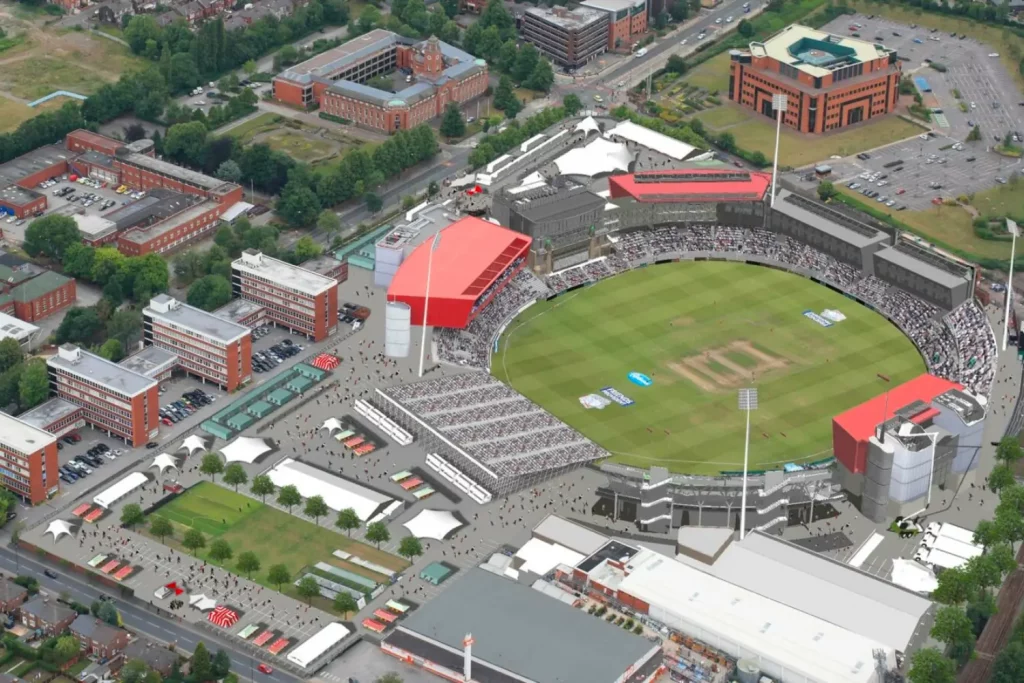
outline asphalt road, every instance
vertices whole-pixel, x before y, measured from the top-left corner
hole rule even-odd
[[[65,593],[73,600],[88,605],[102,594],[110,597],[122,616],[125,626],[132,630],[164,643],[174,643],[178,649],[190,653],[201,639],[211,649],[224,648],[231,657],[233,670],[243,679],[250,677],[250,669],[261,683],[296,683],[299,679],[283,671],[276,669],[269,675],[260,673],[253,668],[259,663],[242,650],[234,648],[230,641],[218,639],[215,634],[196,631],[183,622],[157,615],[141,606],[134,600],[127,600],[117,597],[115,591],[102,589],[85,581],[81,577],[62,568],[51,567],[32,555],[22,552],[18,561],[15,551],[6,545],[0,548],[0,568],[9,572],[33,575],[38,579],[42,587],[54,595]],[[59,575],[57,580],[44,576],[43,569],[53,569]]]

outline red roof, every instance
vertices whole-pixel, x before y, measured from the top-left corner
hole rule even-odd
[[[833,422],[857,441],[866,441],[873,435],[876,428],[883,420],[882,413],[886,412],[884,420],[890,419],[901,409],[918,400],[928,403],[938,396],[952,389],[963,389],[962,385],[928,374],[923,374],[918,377],[888,391],[888,405],[885,392],[835,417]],[[926,415],[921,414],[910,417],[913,422],[921,421]],[[926,413],[932,409],[929,405],[921,412]]]
[[[433,254],[429,292],[430,302],[429,309],[430,325],[446,327],[464,327],[472,316],[471,309],[477,300],[500,275],[520,257],[526,257],[532,238],[476,217],[465,217],[443,229]],[[417,325],[422,318],[422,306],[426,291],[427,269],[433,239],[428,239],[414,250],[402,263],[389,286],[387,296],[388,301],[402,301],[412,306],[412,322]]]
[[[770,174],[736,169],[702,168],[652,171],[613,176],[608,179],[611,198],[632,197],[639,201],[655,202],[702,201],[714,200],[737,201],[747,200],[756,201],[763,200],[769,188],[771,179]]]

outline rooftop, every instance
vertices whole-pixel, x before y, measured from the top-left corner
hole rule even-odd
[[[861,247],[882,241],[888,242],[888,234],[821,203],[793,193],[788,190],[780,190],[773,210],[807,225],[810,225],[848,244]]]
[[[250,328],[179,301],[167,294],[160,294],[151,299],[149,305],[143,310],[143,314],[168,325],[190,331],[204,337],[226,345],[250,334]]]
[[[626,120],[619,123],[613,128],[605,133],[606,138],[619,137],[656,151],[679,161],[685,159],[698,150],[693,146],[658,132]]]
[[[39,327],[4,313],[0,313],[0,339],[11,337],[21,342],[29,339],[34,334],[39,331]]]
[[[18,419],[27,424],[45,431],[47,427],[81,409],[80,407],[61,398],[53,398],[20,415]]]
[[[534,16],[543,21],[568,29],[579,29],[598,22],[607,20],[608,13],[604,10],[593,8],[579,7],[572,9],[561,7],[546,8],[542,7],[534,7],[526,9],[525,14]]]
[[[52,271],[47,271],[16,286],[12,291],[15,301],[22,303],[27,303],[58,289],[70,282],[70,278]]]
[[[129,153],[124,155],[119,154],[118,158],[130,164],[186,182],[206,190],[213,190],[227,186],[231,186],[232,184],[216,178],[157,159],[141,153]]]
[[[26,612],[35,616],[43,622],[47,624],[58,624],[74,614],[76,612],[53,599],[38,594],[35,598],[23,604],[20,609],[24,613]]]
[[[939,395],[952,389],[963,389],[961,385],[949,381],[929,374],[923,374],[838,415],[833,418],[834,425],[845,431],[856,441],[865,441],[874,435],[874,431],[883,418],[882,414],[885,409],[884,421],[888,421],[898,414],[904,407],[916,401],[929,402]]]
[[[461,653],[465,634],[473,633],[473,658],[534,681],[584,681],[594,683],[615,681],[633,668],[647,661],[659,648],[646,640],[552,599],[535,590],[477,568],[466,571],[448,590],[443,591],[400,623],[399,630],[426,638]]]
[[[12,184],[0,190],[0,199],[12,205],[21,206],[27,204],[41,196],[39,193],[34,190],[27,189]]]
[[[70,629],[74,634],[84,638],[88,638],[102,645],[108,645],[117,639],[119,635],[122,631],[91,615],[85,614],[80,614],[71,624]]]
[[[150,345],[120,361],[121,366],[149,377],[154,377],[172,368],[178,361],[177,354],[154,345]]]
[[[117,230],[124,230],[141,225],[151,225],[156,222],[161,221],[182,211],[186,208],[200,201],[198,197],[177,192],[163,188],[154,188],[148,192],[146,196],[123,206],[107,214],[107,219],[115,223]]]
[[[614,13],[633,8],[638,8],[646,6],[645,0],[585,0],[579,4],[582,6],[595,8]]]
[[[47,360],[48,365],[65,371],[71,374],[98,384],[107,389],[128,396],[134,396],[155,385],[156,381],[139,373],[119,365],[71,344],[65,344],[58,349],[58,353]]]
[[[770,185],[771,176],[767,173],[714,168],[689,168],[660,171],[650,171],[614,176],[609,180],[613,198],[620,198],[624,192],[640,202],[660,202],[705,201],[710,198],[738,201],[763,201]]]
[[[964,391],[956,389],[952,389],[934,398],[934,402],[955,412],[965,424],[970,425],[984,418],[986,412],[984,405],[975,397]]]
[[[295,266],[252,249],[246,249],[239,258],[232,262],[232,269],[262,278],[281,287],[286,287],[313,296],[328,290],[337,285],[337,281],[333,279],[299,266]]]
[[[383,29],[376,29],[347,41],[341,45],[288,68],[279,75],[281,79],[305,83],[320,77],[326,77],[380,51],[395,46],[398,41],[398,35]]]
[[[87,240],[94,241],[106,236],[117,230],[117,225],[112,221],[107,218],[94,214],[75,214],[72,216],[82,236]]]
[[[26,177],[62,162],[65,162],[76,157],[77,153],[69,152],[63,145],[54,144],[38,148],[0,165],[0,186],[16,184]]]
[[[229,321],[237,323],[242,320],[264,308],[263,304],[239,298],[234,299],[223,306],[213,311],[212,314]]]
[[[4,413],[0,412],[0,441],[5,447],[26,455],[36,452],[57,441],[55,436],[39,428],[26,423],[19,419]]]
[[[553,543],[558,544],[585,555],[590,555],[594,553],[607,543],[608,538],[583,526],[555,515],[549,515],[534,528],[533,535]]]
[[[862,63],[889,56],[895,52],[879,44],[847,36],[832,34],[798,24],[791,24],[761,43],[750,43],[750,51],[755,56],[768,56],[780,62],[794,67],[814,77],[822,77],[841,67]]]
[[[918,258],[904,250],[896,247],[889,247],[875,252],[875,257],[893,264],[941,285],[946,287],[953,288],[969,282],[967,278],[939,267],[928,261]]]
[[[304,262],[300,264],[302,268],[328,277],[332,277],[331,273],[344,263],[328,253]]]

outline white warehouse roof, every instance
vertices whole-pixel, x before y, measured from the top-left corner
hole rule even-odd
[[[306,668],[332,647],[343,640],[351,632],[339,622],[331,622],[286,656],[289,661],[301,667]]]
[[[94,497],[93,502],[106,509],[122,498],[149,481],[149,479],[144,473],[138,472],[133,472],[120,480]]]
[[[361,520],[366,521],[385,505],[392,502],[392,498],[382,495],[371,489],[289,458],[284,460],[266,473],[278,488],[288,485],[294,485],[304,499],[320,494],[329,508],[336,512],[349,507],[353,508]]]

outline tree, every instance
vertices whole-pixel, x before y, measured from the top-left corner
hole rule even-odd
[[[563,100],[563,107],[566,111],[567,115],[571,116],[575,116],[579,111],[583,109],[583,105],[578,95],[572,93],[565,96]]]
[[[211,274],[203,277],[192,283],[188,290],[187,299],[188,304],[204,310],[211,311],[222,306],[231,300],[231,284],[224,276]]]
[[[218,680],[222,679],[230,673],[231,661],[227,652],[223,649],[218,649],[213,658],[212,663],[212,667],[214,678]]]
[[[252,572],[258,571],[261,565],[259,560],[255,553],[251,551],[245,551],[240,554],[237,561],[237,567],[240,571],[245,572],[247,577],[251,577]]]
[[[755,29],[752,23],[745,19],[741,19],[737,27],[737,31],[741,36],[750,38],[755,33]]]
[[[216,171],[217,178],[230,182],[236,183],[242,178],[242,172],[239,164],[230,158],[219,165]]]
[[[158,538],[162,542],[165,537],[173,535],[173,526],[170,521],[163,517],[159,516],[153,516],[150,522],[150,533]]]
[[[934,624],[931,630],[931,636],[940,642],[952,647],[954,644],[969,643],[973,645],[974,637],[970,620],[962,609],[958,606],[946,605],[939,608],[936,614]]]
[[[347,619],[350,613],[358,611],[358,605],[356,599],[349,592],[343,591],[337,594],[333,602],[333,608],[342,614]]]
[[[512,102],[517,101],[511,79],[507,75],[502,75],[499,80],[499,83],[495,91],[493,98],[493,104],[495,108],[504,111],[507,107],[514,106]]]
[[[1006,436],[1000,440],[996,450],[996,460],[1008,464],[1016,463],[1024,454],[1017,436]]]
[[[415,536],[407,536],[401,539],[398,551],[398,555],[405,557],[411,561],[416,557],[423,554],[423,548],[421,542]]]
[[[981,520],[975,527],[973,539],[974,543],[980,545],[986,550],[995,545],[1001,540],[998,528],[994,521],[990,520]]]
[[[674,21],[682,23],[688,18],[690,11],[690,5],[686,2],[674,2],[669,9],[670,15]]]
[[[222,562],[233,557],[233,551],[229,544],[224,539],[215,539],[211,544],[208,553],[208,557],[215,562]]]
[[[317,228],[326,233],[329,238],[340,232],[341,228],[341,222],[339,217],[333,210],[325,209],[319,215],[317,221]]]
[[[821,181],[817,187],[817,194],[822,201],[826,201],[835,196],[837,192],[832,182],[828,181]]]
[[[718,146],[728,152],[734,151],[736,148],[735,139],[732,133],[724,132],[718,136],[717,141]]]
[[[82,279],[86,279],[90,276],[95,256],[95,250],[91,247],[81,243],[76,243],[70,245],[66,248],[62,257],[62,262],[65,274],[71,277]]]
[[[309,517],[313,517],[317,526],[319,525],[319,517],[327,515],[329,510],[322,496],[314,495],[307,499],[304,508],[304,514]]]
[[[46,401],[49,396],[49,380],[47,367],[45,361],[37,358],[25,364],[18,384],[19,404],[22,409],[28,409],[36,406]]]
[[[519,50],[516,58],[515,67],[511,74],[516,81],[520,83],[525,83],[529,79],[540,60],[540,53],[536,47],[531,43],[528,42],[523,44]]]
[[[186,123],[179,123],[171,126],[168,130],[163,142],[165,155],[181,163],[192,166],[196,166],[200,164],[207,139],[208,132],[205,123],[194,121]]]
[[[293,485],[287,485],[280,488],[278,495],[277,502],[280,505],[284,506],[288,509],[288,513],[291,514],[292,507],[301,503],[301,496],[297,488]]]
[[[276,564],[269,567],[267,578],[270,583],[276,586],[280,592],[281,585],[290,581],[290,574],[286,565],[282,564]]]
[[[1024,642],[1012,641],[996,656],[993,666],[990,683],[1018,683],[1024,679]]]
[[[296,590],[299,597],[307,600],[307,604],[311,604],[312,598],[317,597],[320,593],[320,586],[312,576],[307,575],[300,579],[296,585]]]
[[[137,339],[142,329],[141,311],[137,310],[119,310],[112,314],[106,325],[106,334],[108,338],[115,338],[119,340],[124,347],[130,347],[133,341]]]
[[[277,213],[292,225],[296,227],[303,227],[309,225],[315,221],[321,209],[320,201],[316,194],[308,185],[292,181],[287,184],[282,191],[281,197],[277,203]]]
[[[976,588],[974,579],[967,570],[961,567],[947,569],[938,575],[938,585],[931,597],[938,603],[946,605],[959,605],[967,601]]]
[[[679,54],[671,54],[666,64],[666,70],[681,75],[685,74],[687,70],[687,66],[685,61]]]
[[[530,75],[524,83],[530,89],[547,93],[551,88],[554,82],[554,72],[550,62],[545,58],[541,57],[538,61]]]
[[[143,522],[145,518],[143,511],[140,505],[135,503],[129,503],[123,507],[120,519],[122,525],[131,528]]]
[[[200,465],[200,473],[211,475],[211,481],[214,481],[216,476],[224,471],[224,465],[220,457],[217,453],[208,453],[203,456]]]
[[[25,230],[25,236],[22,248],[31,256],[43,255],[51,258],[60,259],[66,250],[73,244],[80,243],[81,236],[76,223],[70,216],[52,213],[32,221]]]
[[[995,465],[988,476],[988,486],[993,492],[997,492],[1010,486],[1014,485],[1015,481],[1013,471],[1009,465],[1003,463]]]
[[[339,528],[346,531],[348,536],[351,537],[351,531],[361,526],[361,521],[356,511],[352,508],[345,508],[339,511],[335,525]]]
[[[980,126],[975,125],[971,130],[966,138],[967,142],[977,141],[981,139],[981,135]]]
[[[376,547],[379,549],[381,543],[384,543],[390,541],[390,533],[385,523],[378,521],[368,525],[366,533],[366,539],[371,542],[375,543]]]
[[[372,192],[365,192],[364,198],[367,208],[372,214],[378,213],[383,207],[383,201],[378,195]]]
[[[224,483],[234,486],[234,489],[237,493],[238,486],[248,482],[248,477],[244,469],[240,463],[231,463],[225,468],[223,476]]]
[[[116,363],[124,356],[122,343],[117,339],[109,339],[101,345],[98,351],[99,356]]]
[[[58,638],[54,646],[54,652],[57,662],[62,665],[68,663],[80,653],[80,643],[76,636],[70,635],[66,635]]]
[[[403,683],[403,680],[400,675],[394,672],[387,672],[375,679],[374,683]]]
[[[440,187],[436,181],[431,181],[428,186],[427,193],[428,197],[432,197],[438,194],[440,190]]]
[[[463,136],[466,131],[465,121],[457,103],[451,101],[445,108],[440,126],[440,133],[449,139]]]
[[[298,264],[320,256],[324,249],[310,237],[307,235],[300,238],[296,243],[294,249],[295,259]]]
[[[190,661],[190,677],[198,683],[205,683],[214,679],[210,655],[208,650],[203,642],[199,641],[194,649],[192,657]]]
[[[936,648],[924,648],[914,653],[911,659],[911,666],[907,676],[911,683],[955,683],[955,670],[953,662],[947,658]]]
[[[114,626],[121,626],[121,621],[120,616],[116,608],[112,603],[105,601],[99,603],[99,605],[96,611],[96,617],[108,624]]]
[[[250,492],[261,497],[261,501],[265,503],[266,496],[275,494],[276,487],[271,479],[268,475],[257,475],[253,480],[250,488]]]
[[[259,71],[258,66],[256,61],[252,59],[248,59],[242,66],[243,70],[250,78]]]
[[[185,533],[182,540],[182,546],[191,551],[193,555],[199,550],[206,546],[206,541],[204,535],[198,529],[190,528]]]

